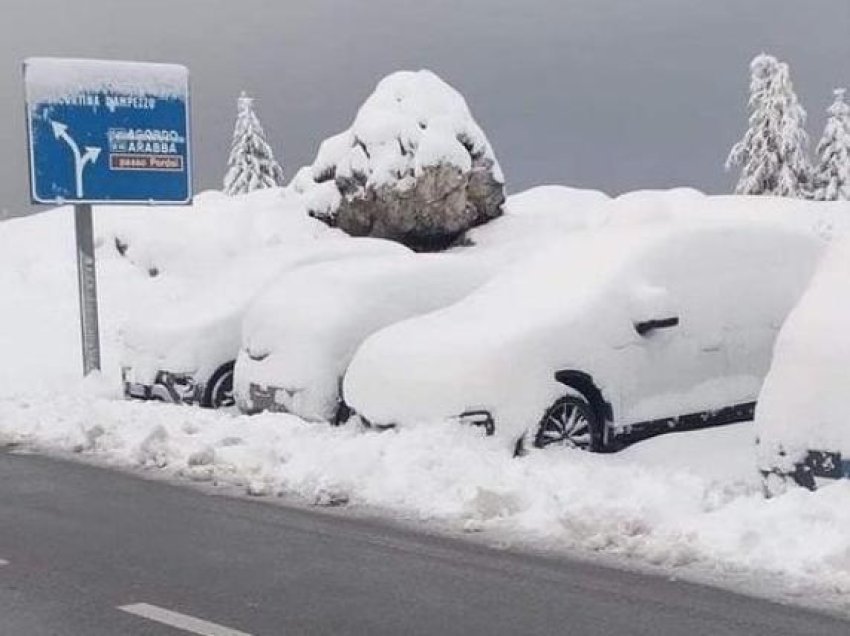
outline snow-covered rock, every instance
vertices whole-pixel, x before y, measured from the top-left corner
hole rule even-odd
[[[301,171],[293,181],[294,189],[303,192],[312,215],[355,236],[372,236],[397,240],[415,249],[427,251],[445,248],[464,231],[500,215],[504,201],[504,178],[490,143],[473,118],[462,96],[430,71],[398,72],[383,79],[361,108],[349,129],[324,141],[308,175]]]

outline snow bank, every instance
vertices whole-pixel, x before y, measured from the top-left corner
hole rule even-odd
[[[850,344],[850,240],[844,238],[832,246],[808,290],[787,320],[778,339],[771,368],[766,380],[757,411],[756,421],[759,440],[759,463],[764,470],[777,469],[792,472],[795,463],[803,461],[808,450],[837,452],[850,457]]]
[[[597,552],[657,565],[674,575],[711,572],[721,583],[749,571],[782,576],[793,589],[844,595],[850,593],[850,566],[847,562],[850,484],[844,483],[813,493],[799,491],[776,500],[764,501],[752,462],[752,428],[746,424],[656,439],[617,455],[598,456],[574,451],[535,454],[518,461],[507,455],[501,445],[475,431],[447,422],[381,433],[350,427],[335,429],[284,415],[237,416],[187,407],[119,401],[116,388],[91,381],[84,388],[45,400],[6,399],[0,402],[0,438],[93,455],[118,465],[156,470],[193,481],[233,485],[254,496],[289,496],[317,505],[371,506],[391,514],[483,533],[500,543]],[[697,455],[701,458],[693,463],[682,460]]]

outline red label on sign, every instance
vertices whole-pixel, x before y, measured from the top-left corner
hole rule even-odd
[[[183,171],[183,156],[155,155],[119,154],[110,154],[110,170],[116,170],[139,171]]]

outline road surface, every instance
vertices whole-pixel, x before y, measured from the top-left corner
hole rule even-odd
[[[516,554],[455,540],[425,535],[373,522],[222,496],[77,463],[0,451],[0,634],[7,636],[87,636],[203,634],[207,636],[312,635],[534,635],[538,634],[687,636],[847,634],[850,624],[835,618],[711,588],[582,563]]]

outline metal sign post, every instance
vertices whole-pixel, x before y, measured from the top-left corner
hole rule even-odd
[[[74,206],[78,280],[83,369],[84,375],[101,370],[97,293],[96,270],[93,235],[92,205],[88,204],[79,204]]]
[[[92,205],[152,204],[189,205],[192,199],[188,70],[180,65],[50,58],[33,58],[24,62],[24,80],[26,93],[31,197],[34,203],[59,205],[74,204],[83,362],[84,374],[100,369],[100,354]]]

